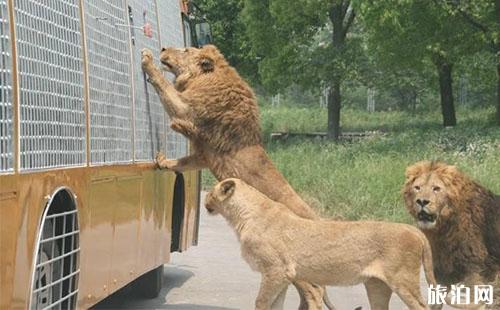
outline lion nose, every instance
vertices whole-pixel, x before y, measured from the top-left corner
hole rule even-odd
[[[417,198],[416,203],[423,208],[424,207],[430,203],[430,201],[425,199],[418,199]]]
[[[166,49],[167,48],[163,47],[161,48],[161,52],[165,51]]]

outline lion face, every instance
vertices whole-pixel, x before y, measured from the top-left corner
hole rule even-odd
[[[447,214],[442,214],[443,209],[447,208],[448,202],[445,185],[441,179],[434,173],[429,173],[416,178],[412,185],[411,189],[413,198],[411,202],[419,227],[426,229],[434,228],[440,217],[441,216],[446,216]]]
[[[434,169],[438,164],[430,162],[424,162],[410,166],[407,170],[407,180],[404,189],[404,197],[406,206],[410,213],[417,221],[418,226],[423,229],[433,229],[439,226],[442,222],[447,220],[451,216],[452,212],[450,205],[448,181],[446,178],[446,169],[456,169],[452,166],[445,166],[440,164],[439,169]]]
[[[181,76],[185,78],[196,76],[214,71],[215,67],[221,62],[225,62],[222,55],[215,46],[207,45],[201,48],[162,48],[160,55],[160,60],[166,70],[174,74],[177,78]]]
[[[225,214],[225,208],[227,208],[227,201],[234,193],[236,185],[236,179],[225,179],[214,186],[214,188],[206,195],[205,200],[205,207],[209,214],[213,215],[220,214]]]

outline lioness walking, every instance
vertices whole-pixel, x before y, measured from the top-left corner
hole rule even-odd
[[[219,181],[231,177],[237,177],[252,185],[273,200],[282,203],[299,216],[311,219],[319,218],[292,188],[270,160],[262,145],[257,102],[252,90],[247,84],[227,62],[216,47],[209,45],[202,48],[166,48],[161,50],[160,59],[166,70],[172,72],[176,77],[174,86],[165,78],[161,70],[154,65],[151,51],[146,49],[142,51],[142,67],[149,77],[150,82],[158,93],[166,111],[170,116],[172,129],[186,136],[192,142],[193,150],[192,155],[176,160],[166,159],[162,153],[157,158],[158,166],[181,172],[186,170],[208,168]],[[297,283],[301,297],[301,309],[306,308],[305,299],[310,308],[322,303],[323,289],[307,283]],[[325,298],[325,302],[331,310],[332,306]]]
[[[404,224],[367,221],[352,222],[336,221],[314,221],[298,217],[283,205],[274,201],[239,179],[228,179],[218,183],[206,197],[206,207],[209,213],[223,215],[236,233],[241,244],[242,256],[253,269],[262,273],[262,279],[259,293],[255,305],[257,309],[282,309],[288,284],[298,280],[324,285],[347,286],[364,283],[367,290],[371,309],[387,309],[393,290],[410,309],[427,309],[427,305],[420,293],[420,267],[422,263],[428,284],[436,285],[433,272],[431,248],[426,238],[417,228]]]

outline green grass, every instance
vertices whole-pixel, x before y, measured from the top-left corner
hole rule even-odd
[[[428,159],[445,161],[456,165],[482,184],[495,192],[500,193],[500,128],[494,126],[492,121],[493,109],[458,109],[457,114],[459,125],[454,128],[443,129],[440,123],[440,113],[431,113],[411,114],[403,112],[378,112],[372,113],[346,109],[342,111],[342,126],[344,131],[352,131],[379,130],[381,133],[371,137],[335,143],[319,139],[296,138],[285,141],[266,141],[266,148],[273,161],[295,189],[312,205],[321,209],[327,214],[340,216],[350,219],[381,219],[406,222],[410,220],[403,206],[400,190],[404,180],[404,173],[406,166],[420,160]],[[272,108],[264,105],[261,109],[261,119],[265,138],[273,131],[284,131],[301,132],[324,131],[326,122],[326,110],[318,108],[288,107]],[[210,185],[214,182],[207,171],[204,175],[205,184]]]

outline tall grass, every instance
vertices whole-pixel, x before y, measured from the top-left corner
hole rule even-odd
[[[408,165],[420,160],[442,160],[455,165],[493,191],[500,193],[500,128],[494,126],[492,121],[493,109],[464,110],[460,109],[457,113],[459,125],[454,128],[446,129],[441,127],[439,113],[416,114],[412,115],[404,112],[378,112],[372,113],[347,109],[342,111],[342,127],[344,131],[381,131],[372,137],[336,143],[320,139],[297,138],[284,141],[271,141],[267,139],[266,148],[274,162],[295,189],[312,205],[331,215],[341,216],[350,219],[382,219],[407,222],[409,218],[403,206],[400,190],[404,180],[404,171]],[[326,118],[326,110],[319,108],[289,107],[281,107],[273,108],[265,105],[261,110],[261,119],[264,134],[267,138],[272,131],[308,132],[325,130]],[[214,181],[205,175],[205,185]]]

